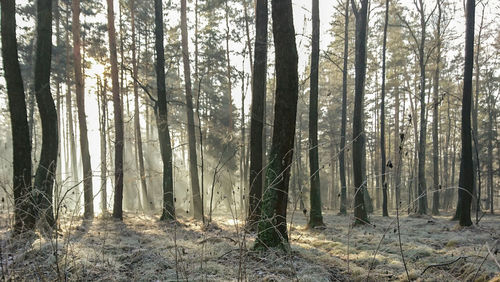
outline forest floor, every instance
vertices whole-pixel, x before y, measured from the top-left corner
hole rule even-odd
[[[374,225],[349,227],[350,218],[327,211],[323,216],[327,228],[310,230],[305,229],[306,217],[300,212],[290,212],[289,217],[292,223],[290,230],[292,251],[288,254],[276,252],[258,253],[250,251],[256,234],[244,234],[241,230],[241,222],[226,215],[217,214],[213,221],[217,223],[204,228],[198,222],[185,218],[180,218],[177,224],[161,222],[152,217],[127,213],[122,222],[101,218],[83,222],[81,218],[63,219],[57,239],[37,235],[29,239],[9,239],[5,218],[0,219],[1,251],[2,280],[50,280],[163,281],[168,280],[215,281],[242,280],[253,281],[370,281],[406,280],[407,276],[401,254],[403,252],[410,280],[435,281],[486,281],[491,280],[500,281],[500,252],[500,216],[484,215],[479,225],[468,228],[456,228],[456,222],[449,221],[449,215],[438,217],[400,216],[401,246],[399,242],[396,216],[385,218],[374,214],[369,219]]]

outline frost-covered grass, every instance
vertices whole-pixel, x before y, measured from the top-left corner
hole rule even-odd
[[[122,223],[106,218],[97,218],[90,222],[67,218],[62,221],[58,239],[34,235],[30,238],[11,240],[5,226],[6,220],[2,219],[1,237],[2,277],[14,280],[82,280],[151,281],[155,280],[230,281],[241,279],[249,281],[367,281],[407,280],[406,272],[402,260],[395,217],[385,218],[375,215],[370,218],[372,225],[350,227],[352,220],[348,217],[326,212],[324,218],[326,229],[305,230],[306,218],[300,213],[293,213],[293,221],[290,227],[292,250],[290,255],[278,252],[256,253],[251,251],[256,234],[243,234],[242,229],[243,222],[221,212],[214,216],[214,223],[204,228],[199,222],[186,218],[179,218],[178,223],[160,222],[154,217],[127,213]],[[486,281],[499,278],[500,269],[488,253],[487,244],[498,262],[500,255],[493,252],[500,247],[500,216],[485,215],[478,226],[460,229],[447,217],[412,217],[404,216],[400,218],[402,247],[410,279],[426,281],[454,281],[471,280]],[[449,263],[455,260],[452,264],[429,268],[422,274],[428,265]]]
[[[499,279],[500,268],[496,264],[491,255],[488,255],[487,244],[492,252],[500,248],[500,216],[485,215],[477,226],[466,228],[457,228],[457,222],[450,221],[450,215],[434,217],[426,216],[417,217],[404,215],[400,217],[401,245],[410,279],[438,281],[469,281],[474,278],[479,281],[487,281],[494,278]],[[313,256],[319,257],[327,263],[338,264],[340,259],[341,267],[345,271],[349,262],[348,274],[350,279],[363,281],[367,279],[379,281],[392,280],[406,280],[407,276],[403,262],[398,237],[396,217],[392,215],[388,219],[378,215],[372,215],[369,220],[373,225],[358,226],[354,227],[350,226],[348,217],[327,213],[325,216],[326,230],[311,231],[297,228],[292,232],[292,241],[295,246],[308,251]],[[426,266],[449,263],[459,258],[463,257],[454,263],[437,267],[429,267],[422,276]],[[300,216],[295,221],[300,226],[304,226],[307,218]],[[500,260],[500,253],[497,253],[496,260]]]

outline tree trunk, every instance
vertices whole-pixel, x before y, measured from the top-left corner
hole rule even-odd
[[[230,14],[229,16],[229,11],[228,0],[225,0],[225,13],[226,35],[225,39],[226,45],[226,56],[227,70],[226,68],[227,83],[228,83],[227,87],[228,111],[228,124],[229,134],[233,135],[234,131],[233,119],[232,88],[231,65],[230,60],[230,49],[229,45],[231,30],[230,32],[229,20]]]
[[[486,209],[490,208],[490,213],[493,214],[494,212],[493,205],[494,199],[494,195],[493,191],[494,187],[493,180],[494,173],[493,166],[494,161],[493,156],[493,141],[495,137],[494,125],[495,119],[495,113],[494,109],[495,101],[492,91],[488,88],[488,101],[487,105],[488,111],[488,131],[487,154],[488,158],[487,159],[487,198]]]
[[[60,194],[62,186],[62,166],[61,159],[62,142],[61,140],[63,136],[61,128],[62,115],[61,114],[61,74],[60,70],[55,72],[53,78],[55,80],[56,88],[56,101],[57,123],[57,129],[59,133],[57,142],[58,144],[58,150],[57,163],[60,163],[56,168],[56,184],[54,190],[54,202],[56,203],[55,214],[56,218],[58,217],[58,213],[57,206],[60,201]],[[54,5],[54,13],[56,32],[56,45],[58,49],[62,47],[61,39],[60,34],[60,22],[61,18],[59,4],[60,4],[59,0],[55,0]],[[55,64],[60,67],[61,61],[61,56],[57,56],[55,59]]]
[[[114,15],[113,0],[107,0],[107,17],[108,25],[109,45],[111,68],[112,87],[114,114],[115,136],[115,190],[113,210],[113,217],[122,220],[123,216],[122,204],[123,200],[123,155],[124,137],[123,114],[122,104],[120,94],[120,89],[118,73],[117,51],[116,40],[116,32],[114,22]]]
[[[364,119],[364,99],[366,72],[366,52],[367,30],[367,22],[368,0],[361,0],[361,7],[358,9],[355,5],[354,0],[351,0],[356,20],[355,60],[355,88],[353,124],[353,151],[352,156],[353,160],[353,174],[355,191],[354,200],[354,215],[356,224],[364,224],[368,222],[367,211],[365,207],[366,175],[366,146],[364,128],[365,128]]]
[[[420,14],[421,31],[421,35],[418,52],[419,56],[420,82],[420,131],[419,135],[418,158],[418,207],[417,214],[427,214],[427,191],[425,173],[426,143],[427,130],[426,109],[425,93],[426,87],[426,67],[425,52],[426,30],[426,22],[424,10],[423,0],[419,0],[420,6],[419,10]]]
[[[453,193],[452,188],[450,185],[451,184],[449,172],[449,150],[451,134],[451,126],[450,103],[450,95],[446,95],[447,101],[447,123],[446,139],[445,146],[443,154],[444,182],[445,186],[443,204],[443,208],[447,210],[449,209]]]
[[[345,155],[346,137],[347,109],[347,82],[348,46],[349,43],[348,38],[349,12],[349,1],[351,0],[346,0],[344,15],[345,22],[344,23],[344,49],[343,58],[342,81],[342,99],[341,122],[341,134],[340,138],[339,159],[339,172],[341,188],[340,203],[340,214],[345,215],[346,213],[347,200],[346,187]]]
[[[163,17],[162,0],[155,0],[155,41],[156,65],[158,100],[157,122],[161,153],[163,164],[163,206],[161,220],[171,219],[175,219],[174,193],[173,178],[173,172],[172,155],[171,142],[168,124],[167,99],[165,81],[165,75],[163,37]]]
[[[72,97],[71,92],[70,59],[70,50],[69,27],[70,29],[69,16],[70,14],[69,3],[66,12],[66,25],[65,40],[67,45],[66,50],[66,63],[65,67],[66,81],[66,107],[67,121],[70,152],[71,178],[73,182],[71,186],[76,185],[73,189],[76,189],[76,198],[77,204],[80,197],[79,193],[78,184],[78,171],[76,151],[75,137],[73,117]]]
[[[82,73],[82,59],[80,51],[81,46],[80,35],[80,0],[72,0],[72,23],[73,45],[74,70],[75,72],[76,96],[79,123],[80,137],[80,144],[83,168],[84,200],[84,218],[88,219],[92,218],[94,214],[93,203],[92,174],[91,162],[89,150],[89,146],[87,134],[87,127],[85,109],[85,98],[84,85]]]
[[[107,156],[106,134],[107,128],[106,124],[107,116],[106,112],[107,110],[106,85],[106,81],[99,81],[98,84],[99,90],[98,94],[99,114],[100,147],[101,167],[101,183],[100,187],[101,203],[101,210],[102,214],[107,214],[107,160],[106,162]]]
[[[0,2],[1,18],[1,37],[3,66],[7,90],[11,123],[12,139],[13,145],[13,181],[14,203],[14,232],[19,233],[34,229],[35,225],[35,221],[33,201],[30,196],[32,192],[31,165],[31,145],[24,88],[18,57],[18,51],[16,33],[15,0],[3,0]]]
[[[475,0],[467,0],[466,7],[466,24],[465,47],[464,81],[463,88],[462,113],[461,144],[462,144],[459,180],[459,203],[457,207],[459,222],[459,226],[468,226],[472,225],[470,212],[473,188],[474,177],[472,156],[471,123],[472,89],[472,80],[474,53],[474,33],[475,11]]]
[[[401,209],[401,185],[402,187],[401,179],[402,165],[403,143],[405,138],[404,134],[400,135],[400,101],[399,84],[398,82],[395,91],[395,115],[394,119],[395,124],[394,143],[394,161],[395,159],[394,166],[395,172],[394,181],[394,185],[396,200],[397,209]]]
[[[312,0],[312,43],[310,85],[309,116],[309,153],[310,175],[310,216],[308,224],[309,229],[319,226],[324,226],[322,214],[321,189],[319,167],[318,142],[318,83],[319,61],[319,43],[320,29],[319,6],[318,0]]]
[[[138,83],[137,82],[138,75],[137,56],[136,36],[135,25],[135,0],[130,0],[131,19],[132,37],[132,61],[133,75],[135,79],[133,80],[134,102],[134,128],[136,145],[135,148],[139,166],[139,173],[141,185],[142,199],[142,205],[144,209],[149,211],[151,210],[151,206],[147,188],[146,177],[144,162],[144,157],[141,131],[140,124],[139,99]]]
[[[197,219],[202,219],[202,214],[203,204],[201,200],[198,175],[198,169],[196,147],[195,127],[194,120],[192,96],[191,77],[190,65],[189,61],[188,38],[186,7],[186,0],[181,0],[181,26],[182,48],[184,71],[186,97],[187,125],[188,133],[190,173],[191,186],[193,201],[193,216]]]
[[[434,73],[433,92],[433,126],[432,130],[433,148],[433,198],[432,215],[439,215],[439,200],[440,192],[439,169],[439,138],[438,133],[439,117],[439,113],[438,109],[439,105],[439,93],[440,71],[441,49],[441,17],[442,13],[440,0],[437,1],[438,9],[438,18],[436,34],[437,41],[436,56],[436,69]]]
[[[289,250],[286,220],[286,213],[287,209],[290,171],[293,156],[298,94],[298,58],[295,40],[295,32],[293,24],[293,14],[291,0],[272,0],[272,9],[274,44],[276,48],[276,88],[275,113],[272,144],[268,168],[266,174],[266,189],[263,196],[261,220],[258,229],[258,236],[255,249],[278,248]]]
[[[256,0],[256,32],[254,60],[253,70],[251,116],[250,133],[250,162],[249,185],[249,200],[248,223],[251,228],[260,218],[263,178],[263,159],[265,155],[265,147],[263,146],[265,113],[266,91],[267,61],[267,45],[268,5],[268,0]]]
[[[380,134],[381,138],[380,144],[381,152],[381,181],[383,196],[383,203],[382,207],[383,211],[383,216],[388,216],[387,197],[387,184],[385,175],[386,171],[386,161],[385,138],[385,84],[386,62],[386,54],[387,36],[387,32],[389,12],[389,0],[386,0],[385,7],[385,12],[384,33],[383,38],[382,73],[381,104],[381,120],[380,122],[381,130]]]
[[[52,0],[37,0],[36,6],[37,12],[35,66],[35,93],[40,115],[42,126],[42,148],[38,167],[35,175],[34,186],[40,193],[38,196],[39,212],[38,217],[46,220],[49,226],[53,227],[55,223],[52,204],[54,177],[57,164],[57,154],[58,150],[57,145],[58,136],[57,125],[57,113],[50,89],[51,58],[52,44],[51,40],[52,34]]]

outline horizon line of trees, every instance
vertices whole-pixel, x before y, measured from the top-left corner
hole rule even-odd
[[[352,208],[356,225],[369,223],[368,215],[380,208],[384,217],[392,210],[438,215],[441,210],[451,210],[457,194],[454,218],[463,226],[471,226],[474,212],[477,224],[486,210],[493,214],[498,195],[495,183],[499,178],[498,102],[500,83],[498,70],[500,37],[493,32],[499,28],[483,16],[490,3],[466,0],[465,42],[449,27],[456,10],[451,1],[439,0],[429,4],[419,0],[411,7],[402,6],[397,1],[337,0],[331,30],[333,40],[326,50],[320,50],[319,0],[312,0],[309,67],[301,74],[298,69],[297,34],[294,25],[292,1],[256,0],[253,11],[251,1],[223,1],[193,2],[194,10],[189,10],[186,0],[177,4],[160,0],[140,5],[137,0],[120,1],[117,14],[112,0],[107,0],[105,6],[97,1],[42,0],[20,7],[13,1],[1,0],[2,59],[12,130],[14,230],[18,233],[34,230],[41,220],[46,231],[55,228],[62,212],[61,204],[70,198],[74,208],[79,208],[82,181],[84,218],[93,219],[95,194],[86,111],[86,73],[93,61],[110,67],[97,77],[95,87],[99,127],[101,212],[107,214],[109,181],[113,187],[112,218],[123,220],[123,210],[161,211],[160,220],[176,220],[179,206],[205,224],[211,222],[213,212],[222,205],[246,215],[248,229],[258,231],[255,249],[287,248],[287,208],[300,209],[309,217],[308,228],[324,227],[323,209],[336,209],[344,216]],[[36,29],[18,36],[15,15],[19,13],[36,21]],[[236,85],[241,86],[240,120],[233,102]],[[72,185],[61,185],[63,169],[70,177]],[[245,99],[251,93],[251,112],[245,115]],[[106,13],[107,23],[96,22],[97,15]],[[480,22],[476,28],[476,6],[481,8]],[[179,19],[163,16],[179,9]],[[81,172],[78,158],[76,140],[80,142]],[[382,19],[379,24],[368,24],[373,16]],[[73,117],[73,94],[76,101],[77,119]],[[244,50],[231,50],[232,44],[240,44]],[[188,16],[194,15],[194,26],[189,24]],[[433,150],[427,150],[429,134]],[[460,161],[457,184],[455,168]],[[35,101],[40,117],[35,116]],[[107,169],[113,162],[114,172]],[[114,111],[108,110],[110,100]]]

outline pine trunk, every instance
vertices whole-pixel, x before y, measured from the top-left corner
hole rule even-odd
[[[118,73],[117,51],[116,38],[116,33],[114,21],[115,16],[114,13],[113,0],[107,0],[107,19],[108,23],[109,45],[111,68],[112,87],[114,114],[115,138],[115,157],[114,161],[115,165],[115,186],[113,210],[113,217],[122,220],[123,216],[122,201],[123,203],[123,158],[124,136],[123,114]]]
[[[461,142],[461,158],[459,180],[459,204],[457,207],[459,222],[459,226],[468,226],[472,225],[471,216],[471,206],[474,178],[472,154],[471,121],[472,91],[472,80],[474,53],[474,33],[475,11],[475,0],[467,0],[466,7],[466,22],[465,45],[464,83],[463,88],[462,113]]]
[[[193,199],[193,216],[197,219],[202,219],[202,214],[203,204],[201,200],[198,173],[198,168],[196,146],[195,126],[194,121],[193,104],[191,80],[191,74],[189,58],[188,39],[186,3],[186,0],[181,0],[181,26],[182,48],[184,71],[186,97],[187,125],[189,149],[189,165],[192,195]]]
[[[14,232],[19,233],[35,229],[34,203],[30,196],[32,192],[31,144],[29,128],[27,117],[27,111],[24,88],[18,57],[18,51],[16,33],[15,1],[11,0],[3,0],[0,2],[1,18],[1,29],[2,59],[7,91],[11,123],[13,154],[13,183],[14,205]]]
[[[356,224],[364,224],[368,222],[367,210],[365,206],[365,196],[367,183],[366,170],[366,145],[364,129],[365,128],[364,115],[364,98],[366,74],[366,54],[367,26],[368,20],[367,16],[368,8],[368,0],[361,0],[361,6],[358,10],[353,4],[353,10],[356,17],[355,63],[355,87],[353,125],[353,148],[352,152],[353,170],[353,177],[355,190],[354,199],[354,215]]]
[[[173,178],[173,168],[171,142],[168,124],[167,99],[165,81],[164,50],[163,43],[164,39],[163,34],[163,17],[162,0],[155,0],[155,35],[156,65],[158,100],[157,120],[158,130],[158,134],[160,142],[160,148],[163,164],[163,206],[161,220],[171,219],[175,219],[174,193]]]
[[[49,226],[54,227],[55,223],[52,204],[54,179],[57,163],[58,145],[57,113],[50,89],[51,58],[52,50],[52,0],[37,0],[36,4],[37,14],[35,57],[35,93],[42,125],[42,146],[39,163],[35,176],[34,185],[39,192],[38,198],[39,212],[38,217],[46,221]]]
[[[291,0],[272,0],[273,33],[276,50],[276,92],[273,137],[268,168],[266,174],[266,189],[263,195],[261,220],[258,227],[258,232],[255,249],[278,248],[289,250],[286,218],[290,172],[290,167],[292,163],[296,120],[298,93],[298,58],[295,40],[295,32],[293,24],[293,14]]]
[[[268,5],[268,0],[256,0],[256,33],[254,57],[252,88],[251,122],[250,127],[250,162],[249,185],[249,200],[248,223],[251,228],[260,218],[261,203],[263,180],[263,159],[265,155],[264,138],[264,131],[266,92],[267,60],[267,45]]]

